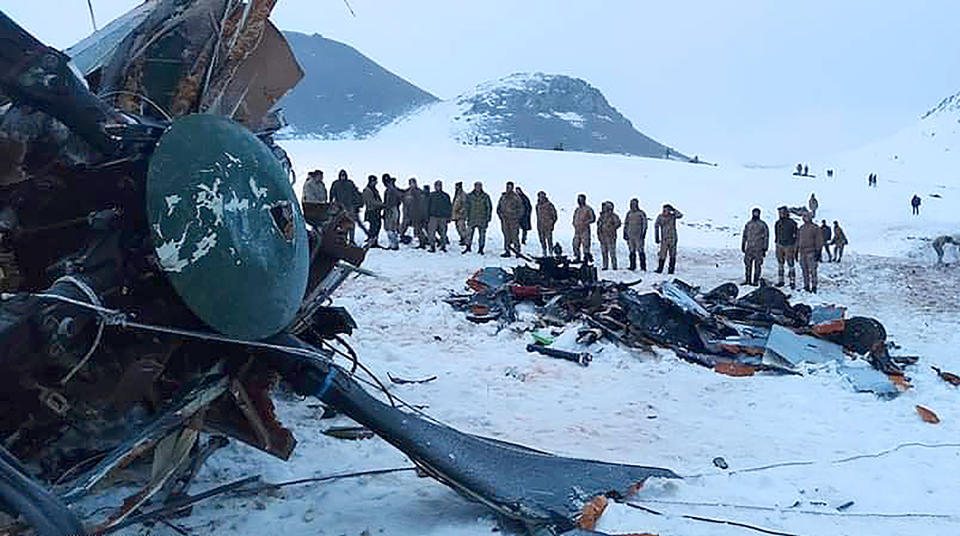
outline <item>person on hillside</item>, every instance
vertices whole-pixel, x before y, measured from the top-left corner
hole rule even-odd
[[[413,233],[419,241],[418,247],[425,248],[427,243],[426,236],[420,232],[421,227],[420,223],[424,216],[426,208],[426,201],[423,197],[423,192],[419,187],[415,177],[411,177],[408,182],[408,187],[403,191],[402,204],[403,212],[402,225],[400,233],[404,243],[409,243],[405,237],[409,228],[413,228]]]
[[[617,232],[621,226],[621,219],[614,211],[614,204],[610,201],[604,201],[601,206],[601,212],[597,222],[598,238],[600,244],[602,259],[602,270],[607,270],[611,265],[613,270],[618,270],[616,251]]]
[[[519,239],[519,233],[523,211],[523,204],[521,199],[515,190],[513,182],[507,182],[504,193],[502,193],[497,206],[497,213],[501,222],[501,227],[504,239],[504,252],[501,257],[509,257],[512,251],[519,258],[521,245]]]
[[[390,250],[399,250],[400,222],[400,210],[403,194],[396,186],[396,179],[388,174],[384,174],[382,180],[384,184],[384,193],[383,197],[384,213],[384,227],[387,232],[388,241]]]
[[[462,180],[455,183],[455,190],[452,203],[452,216],[459,239],[459,244],[462,248],[465,244],[467,233],[466,214],[465,199],[467,194],[464,192]]]
[[[827,262],[832,262],[833,258],[829,246],[831,244],[832,236],[831,229],[824,218],[820,227],[823,237],[823,249],[826,253],[827,258]],[[818,256],[819,262],[824,262],[822,252]]]
[[[532,207],[530,199],[529,199],[518,185],[515,190],[521,201],[522,205],[522,212],[520,222],[520,226],[521,236],[520,241],[522,245],[526,245],[528,232],[532,229],[531,221],[532,215]]]
[[[587,261],[592,258],[591,249],[591,225],[597,220],[594,211],[586,202],[586,194],[579,194],[577,200],[578,205],[574,212],[573,217],[574,236],[572,245],[575,261],[581,261],[581,254],[584,261]]]
[[[745,224],[742,236],[741,249],[744,255],[745,273],[745,279],[743,285],[759,286],[762,273],[762,267],[764,258],[769,245],[769,230],[767,225],[761,218],[761,209],[753,208],[751,219]]]
[[[795,290],[796,284],[795,262],[797,257],[797,237],[798,227],[796,222],[792,219],[786,206],[782,206],[778,209],[779,213],[779,218],[775,225],[776,256],[778,264],[778,280],[777,287],[784,287],[784,264],[787,264],[789,268],[789,274],[790,288]]]
[[[369,235],[367,241],[368,246],[376,249],[380,247],[378,241],[382,223],[382,219],[383,203],[379,193],[376,188],[378,179],[376,175],[369,175],[367,185],[362,193],[363,204],[365,208],[364,215],[364,220],[368,225]]]
[[[836,220],[833,224],[833,235],[834,253],[833,260],[838,263],[841,262],[843,251],[848,242],[844,232]]]
[[[918,216],[920,213],[921,198],[916,194],[912,197],[911,202],[912,210],[912,214]]]
[[[645,237],[648,227],[647,214],[640,208],[638,199],[634,198],[630,200],[630,208],[624,219],[623,239],[628,243],[630,264],[628,269],[636,271],[638,256],[640,269],[646,272],[645,241]]]
[[[462,253],[470,252],[473,240],[474,231],[478,231],[478,254],[483,255],[487,228],[492,216],[492,203],[490,198],[483,190],[481,181],[474,182],[474,188],[470,193],[466,195],[465,202],[466,217],[468,228],[468,236],[466,242],[466,247]]]
[[[302,203],[326,203],[328,199],[327,189],[323,181],[323,170],[315,170],[309,172],[302,191]]]
[[[447,233],[447,226],[452,214],[452,204],[449,195],[442,190],[442,181],[438,180],[434,182],[434,190],[429,194],[428,203],[428,211],[429,219],[427,232],[430,243],[430,252],[435,252],[438,246],[441,251],[446,252],[446,247],[448,242]]]
[[[355,243],[355,222],[359,221],[359,212],[363,205],[363,196],[357,188],[353,181],[349,180],[346,170],[340,169],[337,180],[330,185],[330,201],[339,204],[350,216],[350,220],[348,230],[348,237],[350,242]]]
[[[803,214],[804,223],[798,231],[798,252],[804,284],[804,291],[817,293],[818,265],[818,256],[823,247],[823,234],[821,228],[814,223],[811,214]]]
[[[813,192],[811,195],[808,201],[808,208],[810,212],[812,218],[816,217],[817,210],[819,209],[819,203]]]
[[[538,233],[542,251],[542,255],[546,257],[551,255],[553,250],[553,232],[558,218],[557,211],[554,205],[548,198],[546,192],[539,190],[536,208]]]
[[[675,270],[678,236],[676,226],[676,220],[681,219],[684,215],[669,204],[665,204],[660,214],[655,221],[655,242],[660,245],[658,256],[658,267],[654,272],[662,274],[665,262],[669,257],[668,274],[673,274]]]

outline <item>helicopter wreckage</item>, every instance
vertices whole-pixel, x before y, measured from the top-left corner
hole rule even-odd
[[[281,33],[268,20],[276,0],[148,0],[64,53],[46,46],[0,11],[0,371],[0,533],[52,536],[107,533],[142,519],[147,508],[172,508],[190,499],[190,482],[204,461],[230,437],[282,459],[288,459],[297,441],[275,417],[271,394],[278,382],[299,395],[311,396],[355,420],[407,455],[422,473],[534,531],[556,534],[592,528],[581,523],[585,511],[608,498],[625,498],[651,477],[678,478],[667,469],[572,459],[461,432],[372,395],[359,384],[350,367],[337,365],[335,341],[356,327],[347,310],[331,305],[331,294],[362,262],[365,251],[346,242],[347,215],[330,204],[301,207],[294,196],[291,161],[271,137],[283,124],[273,105],[303,74]],[[103,518],[81,520],[72,506],[136,460],[149,462],[137,492]]]

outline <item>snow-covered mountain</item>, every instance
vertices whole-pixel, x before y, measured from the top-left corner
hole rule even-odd
[[[311,35],[294,32],[284,33],[305,73],[304,79],[278,103],[291,127],[287,135],[322,138],[363,138],[375,133],[398,117],[419,107],[437,101],[436,97],[384,68],[348,45],[315,34]]]
[[[518,73],[498,80],[481,84],[474,90],[456,98],[457,113],[450,118],[454,137],[460,142],[470,144],[497,145],[542,149],[560,149],[584,152],[625,154],[662,158],[669,157],[687,160],[685,156],[636,130],[630,121],[608,102],[600,90],[581,79],[562,75]]]

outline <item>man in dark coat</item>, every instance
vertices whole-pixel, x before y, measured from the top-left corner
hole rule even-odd
[[[762,273],[762,265],[769,243],[769,232],[767,224],[760,217],[762,211],[758,208],[753,208],[751,219],[746,223],[742,235],[742,242],[741,249],[744,254],[745,276],[744,285],[759,286]]]
[[[912,214],[915,215],[919,215],[920,213],[919,209],[921,204],[921,198],[916,194],[911,198]]]
[[[526,243],[528,231],[532,230],[532,212],[533,208],[530,200],[518,185],[515,190],[521,201],[523,208],[520,221],[521,239],[521,244],[525,245]]]
[[[401,237],[405,236],[408,228],[412,228],[414,234],[418,240],[420,248],[426,248],[427,240],[425,234],[420,231],[422,227],[420,223],[424,216],[426,209],[426,200],[423,196],[423,191],[419,188],[416,178],[411,177],[408,182],[408,188],[403,190],[402,203],[403,212],[402,225],[400,233]],[[403,239],[404,243],[408,243],[407,239]]]
[[[797,240],[798,224],[791,218],[786,206],[779,207],[779,218],[775,224],[775,234],[776,256],[778,264],[778,280],[777,287],[784,287],[784,264],[786,263],[789,268],[789,274],[790,288],[794,290],[796,283],[796,274],[795,267],[797,256]]]
[[[427,232],[430,243],[430,252],[435,252],[438,246],[441,251],[445,252],[448,241],[447,234],[447,227],[452,215],[452,205],[451,200],[448,194],[442,190],[442,182],[438,179],[434,184],[434,190],[429,194],[428,201],[428,213],[429,219]]]
[[[833,260],[831,251],[829,247],[832,237],[832,231],[826,220],[824,219],[820,227],[823,238],[823,244],[822,249],[827,253],[827,262],[832,262]],[[818,255],[819,262],[824,262],[822,253],[821,251]]]
[[[333,182],[330,187],[330,200],[335,203],[339,203],[344,210],[349,214],[352,219],[348,231],[348,237],[351,242],[355,242],[355,226],[354,222],[359,221],[359,212],[363,204],[363,198],[360,192],[352,181],[348,179],[347,172],[341,169],[338,175],[338,179]]]

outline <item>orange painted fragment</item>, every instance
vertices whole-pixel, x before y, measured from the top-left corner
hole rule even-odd
[[[936,424],[940,423],[939,417],[931,410],[922,406],[916,405],[916,410],[919,416],[927,423]]]
[[[757,370],[756,366],[735,362],[718,362],[714,368],[716,372],[730,376],[737,377],[753,376]]]
[[[604,495],[599,495],[595,497],[583,507],[578,524],[579,528],[585,530],[594,530],[596,525],[609,503],[608,499]]]

